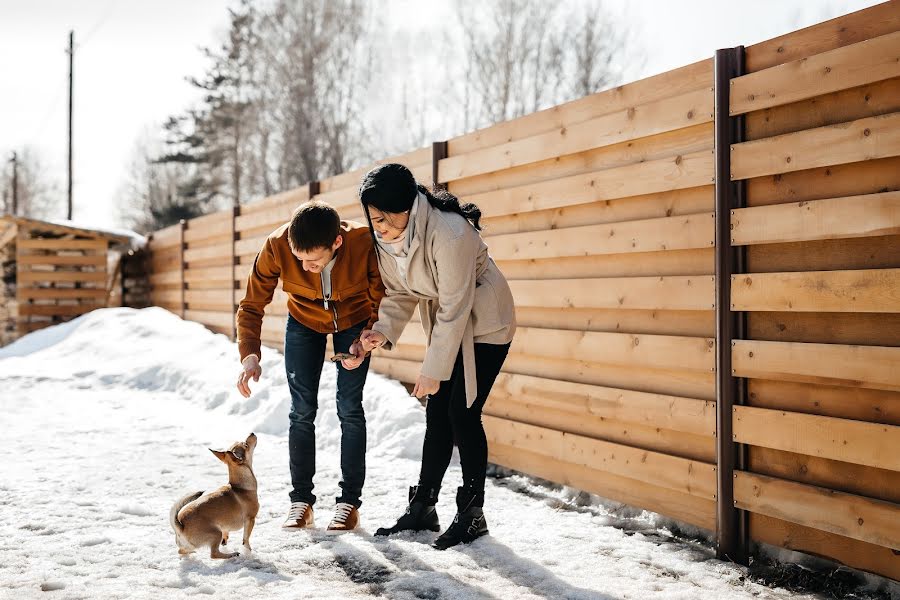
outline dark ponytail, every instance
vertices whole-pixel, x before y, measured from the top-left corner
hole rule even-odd
[[[364,176],[359,189],[359,198],[364,208],[367,220],[369,220],[367,206],[373,206],[382,212],[399,213],[410,210],[418,192],[422,193],[433,207],[444,212],[452,212],[460,215],[469,221],[476,230],[480,231],[481,210],[474,204],[466,203],[461,205],[457,197],[442,188],[431,191],[423,185],[417,184],[410,170],[402,164],[390,163],[373,168]]]
[[[433,192],[428,190],[424,185],[418,184],[417,189],[426,196],[430,204],[441,211],[457,213],[467,219],[477,231],[481,231],[480,220],[482,214],[479,208],[473,203],[469,203],[461,204],[458,198],[443,188],[438,188]]]

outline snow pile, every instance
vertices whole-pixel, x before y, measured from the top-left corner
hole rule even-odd
[[[16,371],[19,376],[41,376],[62,380],[75,379],[99,388],[175,394],[182,399],[216,413],[239,416],[246,430],[277,435],[287,435],[290,400],[282,353],[267,347],[263,353],[263,375],[259,382],[251,382],[252,396],[246,400],[236,392],[235,382],[240,371],[239,358],[235,345],[224,335],[212,333],[200,324],[184,320],[164,309],[153,307],[141,311],[125,308],[97,310],[60,325],[37,331],[0,350],[6,372]],[[370,372],[364,398],[371,452],[414,459],[420,457],[422,412],[418,402],[409,396],[401,385]],[[340,439],[340,425],[335,411],[336,369],[331,363],[324,365],[320,387],[320,408],[316,422],[319,445],[338,446]]]
[[[576,599],[814,598],[752,583],[744,569],[717,560],[707,544],[673,540],[671,533],[644,514],[622,512],[574,500],[569,489],[540,486],[518,475],[488,481],[485,511],[492,535],[442,553],[428,546],[437,534],[427,532],[377,539],[370,534],[379,526],[391,524],[405,507],[406,486],[416,481],[424,422],[423,408],[399,384],[370,373],[365,391],[369,446],[360,531],[337,537],[324,535],[340,480],[339,426],[334,405],[335,371],[331,364],[323,368],[317,423],[317,531],[287,532],[280,528],[288,507],[289,482],[287,435],[289,400],[282,355],[271,349],[264,350],[262,378],[247,401],[234,389],[239,367],[236,348],[228,339],[157,308],[99,310],[65,324],[36,332],[0,350],[0,398],[5,452],[0,479],[0,599],[61,598],[186,598],[191,597],[291,599],[295,598]],[[213,561],[206,552],[180,559],[168,521],[169,506],[185,493],[218,487],[226,481],[225,469],[205,448],[226,446],[254,431],[260,436],[253,465],[259,482],[260,511],[252,537],[253,551],[231,560]],[[453,491],[462,478],[457,462],[448,471],[437,510],[445,527],[454,515]],[[229,548],[237,548],[241,534],[232,533]]]

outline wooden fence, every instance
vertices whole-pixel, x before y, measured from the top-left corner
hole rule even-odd
[[[749,534],[755,540],[835,558],[849,565],[900,578],[900,378],[900,147],[900,4],[893,2],[746,49],[746,74],[731,81],[730,114],[743,115],[745,141],[731,148],[731,177],[745,187],[746,207],[731,212],[731,243],[745,251],[745,269],[731,278],[731,308],[746,316],[745,338],[733,341],[733,374],[746,380],[746,405],[733,407],[733,438],[747,447],[747,465],[734,476],[734,504],[749,513]]]
[[[423,183],[434,180],[483,209],[486,242],[514,291],[520,330],[484,415],[493,462],[667,515],[721,534],[731,516],[739,522],[738,545],[755,540],[823,556],[900,580],[900,91],[900,2],[894,1],[747,48],[741,74],[716,85],[711,59],[385,160],[405,163]],[[267,234],[287,220],[296,205],[312,196],[333,203],[346,219],[363,217],[355,194],[363,169],[228,211],[203,217],[154,233],[150,245],[152,302],[231,336],[248,269]],[[420,324],[411,322],[395,349],[374,358],[372,369],[412,383],[425,351]],[[269,345],[282,346],[286,298],[280,290],[267,310],[262,337]],[[730,234],[717,239],[717,196],[727,185],[737,190],[733,204],[718,213]],[[716,279],[717,254],[740,265],[731,277]],[[739,323],[734,336],[717,333],[717,315]],[[716,146],[716,128],[733,130],[733,142]],[[737,396],[723,404],[723,388],[736,383]],[[716,98],[726,98],[724,118],[716,120]],[[729,158],[732,172],[716,179],[716,169]],[[720,548],[720,554],[741,558],[740,548]],[[730,373],[716,367],[723,358],[731,362]],[[734,449],[735,462],[722,461]]]

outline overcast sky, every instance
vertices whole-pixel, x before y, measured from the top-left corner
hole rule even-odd
[[[0,0],[0,168],[7,169],[10,152],[29,145],[37,150],[64,192],[66,179],[67,47],[69,30],[74,29],[76,42],[74,143],[75,149],[74,220],[99,226],[116,225],[115,194],[124,177],[132,150],[140,134],[190,105],[197,96],[184,78],[202,73],[206,64],[198,48],[215,44],[226,28],[228,0]],[[611,11],[627,18],[635,31],[635,43],[644,50],[645,58],[631,66],[629,80],[645,77],[711,56],[716,48],[750,44],[878,3],[870,0],[606,0]],[[380,3],[392,22],[403,28],[428,29],[450,17],[451,0],[371,0]],[[66,217],[64,205],[58,218]]]

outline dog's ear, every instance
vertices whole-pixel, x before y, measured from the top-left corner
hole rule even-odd
[[[228,460],[227,459],[229,452],[216,450],[210,448],[210,450],[218,459],[227,464]]]
[[[230,450],[228,453],[233,461],[238,464],[243,464],[245,460],[244,449],[239,447],[235,450]]]

